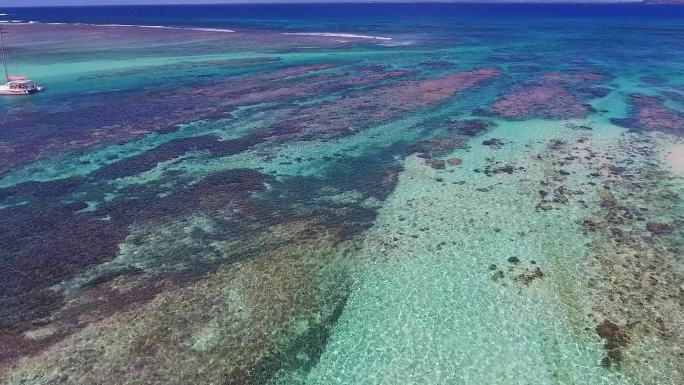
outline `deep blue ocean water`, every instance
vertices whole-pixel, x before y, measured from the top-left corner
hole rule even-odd
[[[0,13],[8,13],[5,19],[43,22],[144,24],[184,26],[296,29],[301,30],[325,28],[346,29],[373,29],[380,25],[386,28],[394,26],[404,29],[408,27],[427,28],[457,22],[477,22],[487,17],[488,22],[525,19],[535,21],[571,22],[575,20],[590,20],[594,22],[603,19],[623,21],[665,22],[684,18],[684,5],[668,4],[450,4],[413,4],[407,3],[385,4],[288,4],[136,6],[66,7],[47,7],[0,9]]]

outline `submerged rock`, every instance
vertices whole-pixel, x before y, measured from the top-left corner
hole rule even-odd
[[[502,139],[496,138],[492,138],[482,141],[482,145],[488,146],[492,148],[499,149],[504,146],[504,142]]]
[[[465,149],[469,147],[464,139],[457,137],[451,137],[447,138],[437,138],[421,141],[411,147],[411,151],[425,154],[424,157],[436,157],[445,155],[457,149]]]
[[[605,340],[604,347],[606,354],[601,362],[603,366],[608,367],[612,366],[614,364],[619,364],[622,360],[622,349],[628,345],[630,339],[626,332],[617,325],[608,319],[604,319],[601,323],[596,326],[595,330],[599,337],[603,338]]]
[[[647,230],[653,234],[654,235],[664,235],[671,234],[672,232],[672,227],[669,225],[665,223],[655,222],[647,222],[646,226]]]
[[[566,146],[566,142],[564,140],[558,139],[554,139],[550,140],[548,147],[551,150],[560,150],[564,148]]]
[[[490,176],[497,174],[503,173],[508,174],[512,174],[516,169],[513,165],[507,164],[504,165],[496,166],[487,165],[484,170],[485,175]],[[523,168],[518,168],[519,171]]]
[[[439,159],[425,159],[424,162],[427,165],[433,168],[434,169],[445,169],[446,165],[446,161]]]
[[[465,120],[453,122],[450,126],[450,129],[454,130],[459,133],[465,135],[470,136],[474,136],[478,134],[487,130],[487,129],[496,125],[495,123],[479,119],[472,120]]]
[[[459,158],[449,158],[447,161],[448,164],[452,166],[459,166],[462,162],[463,161]]]
[[[528,269],[524,272],[518,275],[515,279],[527,286],[536,279],[540,279],[544,277],[544,273],[538,266],[532,269]]]

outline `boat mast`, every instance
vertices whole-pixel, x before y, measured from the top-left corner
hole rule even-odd
[[[4,33],[1,28],[0,31],[0,49],[2,53],[3,60],[6,80],[9,81],[9,76],[5,51],[3,35]]]

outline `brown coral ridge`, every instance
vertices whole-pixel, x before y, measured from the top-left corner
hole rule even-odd
[[[99,99],[90,94],[86,100],[73,100],[66,106],[54,105],[55,111],[45,111],[39,114],[28,111],[20,113],[7,113],[4,121],[13,132],[21,133],[0,145],[0,175],[19,165],[64,152],[82,150],[98,145],[123,142],[153,131],[164,132],[175,130],[175,125],[200,120],[221,118],[236,107],[287,98],[288,100],[315,94],[326,83],[331,87],[329,78],[317,78],[316,71],[332,68],[328,63],[293,67],[246,79],[231,79],[223,82],[174,88],[163,88],[103,93]],[[305,75],[314,72],[308,82],[301,79],[294,81],[288,77]],[[51,130],[55,125],[70,128],[56,133]],[[34,132],[41,137],[38,141],[34,135],[27,135]],[[3,135],[12,134],[4,131]],[[69,107],[76,104],[78,108]]]
[[[396,119],[412,111],[426,108],[438,103],[443,102],[459,93],[476,87],[500,75],[500,71],[491,67],[470,71],[458,72],[438,78],[402,81],[368,90],[350,92],[340,99],[317,105],[300,107],[292,111],[291,117],[276,125],[273,130],[277,132],[285,128],[300,138],[327,139],[348,136],[360,130]]]
[[[555,119],[555,120],[586,117],[594,110],[590,106],[582,103],[565,88],[558,85],[536,85],[524,87],[520,90],[507,95],[493,104],[491,111],[497,115],[506,118],[521,119],[532,118]]]
[[[447,118],[441,117],[442,118],[430,119],[416,126],[422,128],[427,125],[429,131],[440,131],[445,130],[445,133],[438,133],[433,138],[421,140],[409,146],[408,153],[416,153],[419,157],[423,158],[426,165],[438,170],[445,169],[447,164],[451,166],[459,166],[462,162],[461,158],[437,159],[449,154],[455,150],[471,148],[467,141],[472,137],[479,134],[496,125],[494,122],[479,119],[465,120],[452,120]]]
[[[348,282],[342,264],[344,257],[334,241],[324,237],[278,249],[209,274],[186,286],[160,294],[143,306],[98,320],[33,357],[27,357],[17,366],[0,373],[0,378],[10,383],[30,381],[47,384],[94,384],[153,383],[175,384],[208,383],[235,385],[261,384],[280,371],[306,370],[315,364],[325,345],[330,332],[345,305]],[[283,232],[296,235],[296,228],[287,228]],[[354,252],[350,244],[347,252]]]
[[[207,84],[203,83],[171,89],[163,88],[104,93],[99,99],[90,94],[86,100],[74,100],[64,106],[58,105],[52,106],[56,111],[49,110],[39,114],[28,111],[17,113],[8,112],[4,120],[9,125],[3,132],[10,140],[0,144],[0,175],[17,166],[66,151],[78,151],[99,145],[124,142],[150,132],[167,132],[175,130],[177,125],[193,121],[225,118],[229,112],[238,107],[268,102],[278,102],[289,106],[293,101],[323,93],[343,92],[349,89],[373,84],[387,79],[403,77],[411,72],[405,71],[385,71],[375,68],[368,68],[358,72],[350,71],[336,75],[320,71],[336,69],[334,64],[318,64],[294,66],[247,78],[231,79]],[[69,129],[55,134],[49,128],[60,122]],[[40,140],[26,133],[34,131],[41,136]],[[76,110],[71,105],[79,105]]]
[[[656,131],[678,135],[684,135],[684,113],[672,109],[665,106],[663,98],[656,96],[652,96],[641,94],[633,94],[629,96],[630,112],[630,117],[619,119],[612,119],[613,123],[629,128],[637,130]]]
[[[626,132],[616,141],[605,147],[595,145],[586,137],[580,137],[576,142],[551,140],[546,151],[535,157],[546,165],[547,175],[541,182],[542,188],[539,192],[542,199],[539,209],[546,210],[554,208],[556,191],[561,187],[564,196],[568,198],[564,203],[595,209],[594,214],[577,222],[591,241],[588,245],[586,284],[592,299],[592,311],[587,320],[593,325],[602,324],[604,320],[613,320],[618,329],[606,323],[595,331],[606,337],[606,354],[601,363],[620,371],[635,383],[646,384],[676,383],[684,382],[684,369],[681,358],[684,331],[681,284],[684,280],[680,266],[681,244],[666,234],[655,235],[646,228],[649,221],[671,226],[673,233],[679,231],[684,224],[679,209],[679,198],[669,182],[671,175],[660,169],[656,156],[657,150],[649,136],[641,133]],[[567,176],[558,172],[560,168],[572,168],[574,173],[585,172],[588,177],[584,185],[597,199],[575,197],[579,190],[572,193],[567,183]],[[650,225],[652,230],[665,230],[658,226]],[[545,198],[553,193],[554,200]]]
[[[250,147],[269,138],[280,140],[332,138],[349,135],[358,130],[396,118],[414,109],[419,109],[444,100],[459,92],[472,88],[498,75],[500,71],[490,68],[456,73],[433,79],[402,81],[368,90],[347,92],[348,88],[371,84],[386,79],[408,75],[408,71],[393,71],[372,73],[370,69],[345,77],[317,73],[333,67],[329,64],[294,67],[255,77],[170,90],[133,91],[106,95],[106,108],[91,99],[77,110],[40,114],[43,123],[35,121],[36,114],[10,114],[7,118],[15,129],[36,129],[58,121],[68,122],[79,121],[88,122],[87,126],[73,127],[68,131],[43,138],[39,141],[18,139],[0,145],[0,174],[16,166],[64,151],[82,150],[97,145],[121,142],[149,132],[173,130],[175,125],[192,121],[223,118],[228,112],[240,106],[279,101],[284,102],[286,118],[270,127],[225,144],[207,137],[197,146],[212,149],[230,147],[226,154]],[[140,166],[124,165],[120,168],[129,168],[121,175],[130,175],[138,168],[144,171],[156,164],[155,159],[168,160],[170,156],[185,153],[177,144],[170,144],[149,155],[140,154]],[[343,98],[322,104],[296,107],[291,105],[293,99],[337,91],[346,93]],[[130,117],[130,100],[135,100],[137,114],[134,118]],[[145,92],[155,92],[155,97],[149,97]],[[364,114],[357,114],[358,109],[364,110]],[[73,114],[79,114],[79,119],[75,120]],[[119,166],[111,166],[117,172]]]
[[[117,161],[96,170],[92,175],[96,177],[111,178],[130,176],[153,168],[160,162],[175,159],[192,150],[209,151],[212,156],[224,156],[238,153],[268,141],[281,141],[328,139],[350,135],[359,130],[397,118],[414,109],[422,108],[447,98],[458,92],[471,88],[497,75],[498,71],[492,68],[454,74],[437,79],[399,82],[367,91],[350,92],[344,98],[325,103],[308,106],[286,108],[283,119],[271,126],[263,128],[239,138],[228,140],[221,140],[213,135],[208,135],[178,139],[162,145],[139,155]],[[479,130],[486,128],[487,124],[477,120],[455,128],[464,130],[468,127]],[[435,146],[454,148],[460,145],[461,139],[453,139],[453,145],[444,139],[441,144],[436,141]],[[403,76],[406,72],[398,72],[396,76]],[[363,109],[363,114],[355,113],[359,109]]]
[[[637,376],[639,383],[683,382],[684,378],[681,356],[683,311],[681,285],[684,278],[680,267],[681,244],[666,235],[670,231],[679,231],[684,223],[677,213],[678,197],[663,181],[666,177],[655,162],[648,160],[653,152],[653,144],[647,136],[627,132],[616,146],[614,153],[619,155],[590,158],[588,162],[603,185],[596,214],[579,223],[594,240],[591,245],[591,266],[598,275],[588,279],[588,285],[594,293],[594,317],[599,326],[595,331],[606,340],[606,357],[602,362],[606,367],[622,361],[621,369],[639,365],[657,368],[646,373],[630,371],[629,376]],[[634,165],[635,153],[648,158]],[[620,326],[602,320],[621,320]],[[648,218],[657,218],[652,225],[647,226]]]
[[[539,77],[536,82],[521,85],[510,93],[496,100],[490,109],[491,113],[508,119],[520,119],[537,118],[555,120],[586,117],[596,111],[584,101],[592,98],[605,96],[609,90],[598,87],[590,87],[585,84],[595,84],[605,81],[606,77],[602,74],[590,72],[579,72],[570,74],[548,73]]]
[[[424,159],[424,163],[428,166],[434,169],[439,170],[445,169],[447,164],[451,166],[458,166],[461,164],[462,160],[458,158],[449,158],[448,160],[438,159],[438,158],[457,149],[465,149],[470,147],[464,139],[456,137],[454,138],[438,138],[420,141],[409,147],[409,153],[417,153],[418,156]]]

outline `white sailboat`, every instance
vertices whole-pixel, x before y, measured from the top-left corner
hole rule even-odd
[[[44,87],[37,86],[31,80],[24,76],[10,76],[8,71],[7,62],[4,44],[3,32],[0,28],[0,49],[4,65],[6,84],[0,84],[0,95],[28,95],[37,93],[42,91]]]

